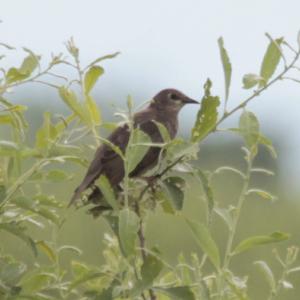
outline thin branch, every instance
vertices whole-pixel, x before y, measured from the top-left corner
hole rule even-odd
[[[300,80],[292,77],[283,77],[282,79],[290,80],[295,82],[300,83]]]
[[[57,85],[50,83],[40,80],[34,80],[30,81],[33,83],[37,83],[45,85],[56,89],[57,89],[61,88]]]
[[[294,58],[290,64],[278,75],[272,80],[263,87],[260,89],[254,92],[251,96],[247,98],[243,101],[237,106],[230,111],[224,114],[223,115],[220,120],[216,123],[216,127],[226,119],[234,113],[240,109],[244,108],[252,99],[258,96],[264,91],[272,85],[279,80],[281,80],[286,73],[291,69],[299,58],[300,52],[297,52],[296,56]]]
[[[138,201],[141,201],[143,197],[148,190],[148,189],[152,187],[155,182],[157,181],[164,175],[169,171],[175,166],[182,161],[185,157],[186,156],[182,155],[172,163],[165,168],[162,172],[154,176],[150,183],[149,182],[141,192],[138,198]]]
[[[46,74],[57,78],[62,79],[66,81],[68,81],[68,78],[64,76],[54,73],[50,72],[46,72],[48,73]]]
[[[282,44],[286,46],[287,46],[288,50],[289,48],[296,56],[298,53],[298,51],[293,48],[290,44],[285,41],[283,41]]]

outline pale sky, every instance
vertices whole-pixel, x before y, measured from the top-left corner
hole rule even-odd
[[[258,73],[261,61],[268,42],[264,34],[268,31],[274,38],[283,36],[292,44],[296,46],[296,39],[300,24],[300,1],[294,0],[215,0],[211,1],[193,0],[153,0],[149,1],[137,0],[84,0],[0,0],[0,37],[0,41],[19,47],[25,46],[43,55],[43,59],[49,58],[51,52],[57,53],[64,50],[64,44],[72,35],[80,48],[83,63],[105,54],[118,51],[122,53],[118,58],[104,63],[106,73],[97,87],[95,95],[99,95],[98,104],[102,101],[123,101],[129,93],[139,102],[150,98],[162,88],[171,87],[177,88],[192,97],[199,99],[202,95],[202,85],[208,76],[214,83],[214,93],[224,96],[223,73],[217,43],[218,36],[223,36],[234,69],[229,104],[236,105],[250,93],[242,89],[241,78],[246,73]],[[284,175],[299,179],[300,167],[299,155],[300,145],[300,84],[287,82],[277,84],[248,107],[258,115],[262,125],[262,130],[268,132],[276,131],[282,138],[281,142],[290,160],[281,167]],[[185,126],[192,126],[196,112],[194,108],[185,108],[181,117]],[[7,63],[19,63],[20,55],[11,58]]]

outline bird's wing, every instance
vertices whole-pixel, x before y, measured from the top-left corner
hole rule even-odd
[[[102,144],[97,150],[95,154],[94,158],[90,165],[84,178],[80,185],[77,187],[71,200],[69,206],[77,199],[80,198],[81,193],[92,185],[95,180],[100,176],[103,171],[105,164],[108,164],[117,158],[119,159],[119,155],[112,148],[109,144]],[[116,146],[124,153],[129,139],[129,132],[128,125],[124,125],[117,128],[108,138],[109,142],[110,142]]]

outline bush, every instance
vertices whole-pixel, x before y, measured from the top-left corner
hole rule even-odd
[[[246,110],[247,104],[279,81],[285,79],[299,80],[287,76],[296,66],[300,53],[299,46],[296,50],[282,38],[272,39],[268,34],[269,44],[263,59],[259,74],[246,74],[243,78],[244,89],[251,89],[250,95],[234,108],[228,109],[232,68],[222,37],[218,42],[225,80],[225,95],[222,106],[220,98],[212,93],[212,82],[208,79],[204,86],[204,94],[198,114],[189,139],[176,138],[171,140],[163,124],[157,124],[165,142],[154,145],[161,148],[164,153],[158,165],[150,173],[155,179],[149,182],[127,176],[134,166],[139,162],[149,147],[153,146],[139,129],[132,130],[130,141],[124,153],[100,134],[100,129],[113,130],[119,125],[102,122],[101,113],[91,93],[95,84],[105,71],[100,65],[103,60],[114,58],[118,53],[104,56],[96,59],[85,67],[81,67],[79,51],[72,39],[67,43],[68,59],[62,54],[55,55],[44,69],[41,65],[41,57],[25,47],[26,56],[20,67],[2,68],[2,77],[0,83],[0,122],[5,138],[0,141],[0,230],[20,239],[20,248],[25,242],[35,257],[35,265],[29,266],[2,251],[0,258],[0,299],[208,299],[249,299],[247,276],[237,276],[232,267],[232,261],[241,253],[249,251],[255,247],[284,241],[289,238],[289,234],[277,231],[264,235],[252,236],[240,241],[235,240],[243,206],[249,195],[256,195],[268,200],[276,199],[271,193],[251,185],[250,180],[257,174],[273,175],[273,171],[253,166],[260,145],[264,145],[275,159],[277,154],[271,142],[260,130],[259,121],[253,112]],[[105,211],[83,199],[81,207],[88,210],[93,216],[103,218],[112,229],[104,236],[105,248],[103,252],[106,263],[98,266],[91,266],[78,260],[71,261],[70,268],[63,268],[60,261],[63,252],[70,251],[80,256],[81,250],[74,246],[57,244],[55,240],[39,240],[29,228],[33,226],[41,231],[55,226],[57,231],[64,225],[66,205],[49,192],[48,183],[56,184],[70,179],[75,169],[88,166],[86,150],[95,148],[102,143],[107,144],[123,158],[125,169],[125,175],[122,192],[114,191],[105,177],[101,176],[96,183],[100,188],[110,209]],[[162,256],[159,247],[149,248],[146,244],[145,228],[148,214],[161,210],[166,214],[178,215],[185,221],[200,249],[200,253],[180,254],[176,265],[170,265]],[[198,157],[199,144],[208,136],[220,130],[220,124],[232,115],[241,112],[238,127],[224,130],[240,136],[244,141],[243,151],[245,167],[241,170],[228,166],[222,166],[211,172],[201,169],[193,163]],[[34,144],[30,143],[28,125],[25,114],[26,106],[12,102],[9,92],[27,83],[36,83],[54,88],[69,110],[69,115],[55,116],[45,111],[43,125],[36,131]],[[299,249],[291,246],[284,258],[276,250],[274,256],[281,266],[283,272],[277,279],[266,261],[261,260],[253,262],[264,274],[269,290],[269,299],[277,299],[283,290],[294,288],[287,278],[300,270],[295,264]],[[214,177],[231,172],[241,179],[240,191],[236,201],[227,206],[216,201],[213,183]],[[182,212],[187,191],[191,186],[191,181],[202,186],[201,198],[206,208],[206,219],[193,220]],[[226,247],[222,252],[211,231],[213,222],[220,217],[228,231]],[[135,106],[129,96],[127,103],[128,111],[117,114],[131,126]],[[65,65],[78,73],[76,78],[68,78],[54,70],[60,65]],[[44,252],[50,260],[48,264],[39,262],[37,256],[39,252]],[[286,57],[285,51],[291,51],[293,56],[290,62]],[[1,43],[11,55],[13,47]],[[280,62],[284,65],[281,70],[276,70]]]

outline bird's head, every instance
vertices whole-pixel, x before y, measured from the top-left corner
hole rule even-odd
[[[163,110],[169,112],[179,112],[182,107],[187,104],[199,104],[199,102],[190,98],[181,92],[175,89],[165,89],[161,91],[153,98],[153,99],[150,105],[150,106],[160,110]]]

